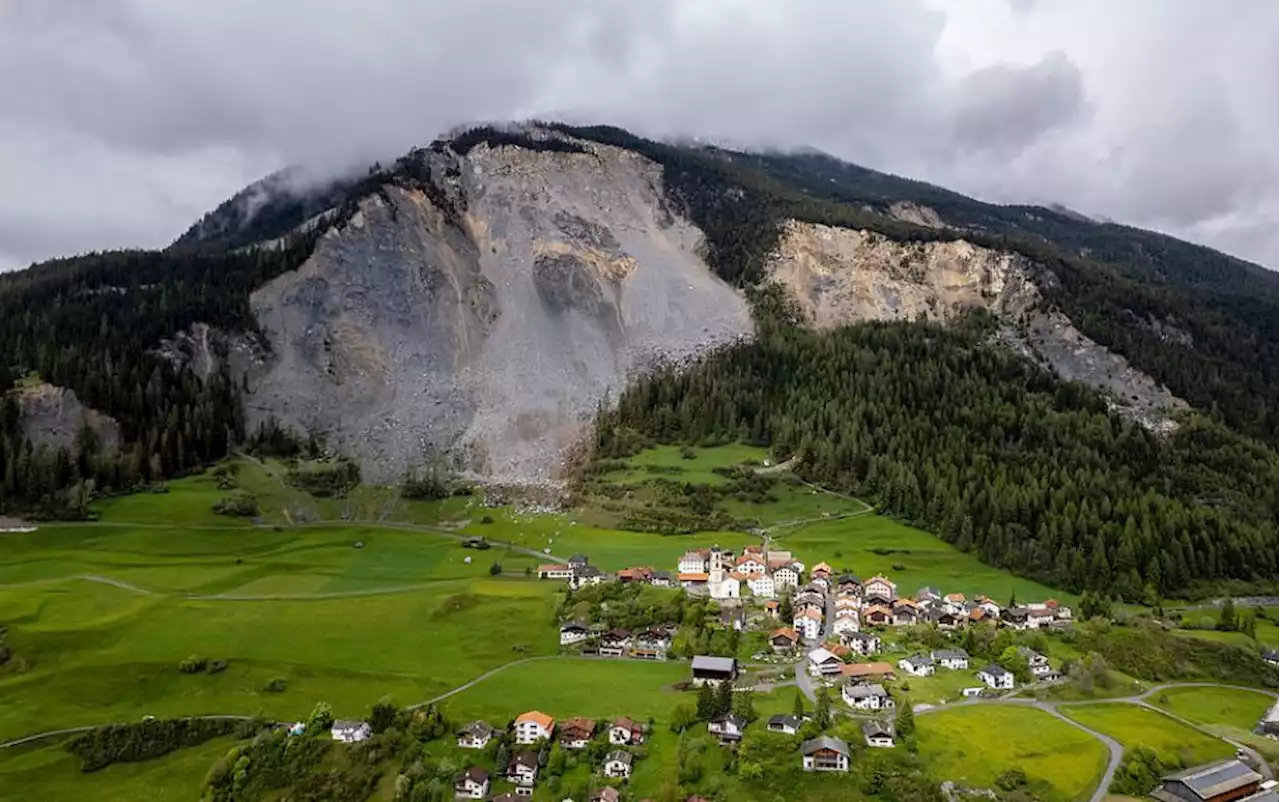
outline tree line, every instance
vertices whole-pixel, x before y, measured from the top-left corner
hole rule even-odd
[[[1190,415],[1167,441],[1110,411],[1104,398],[1084,385],[1060,381],[1034,364],[988,342],[991,322],[980,314],[951,329],[919,323],[867,323],[819,334],[794,324],[793,312],[778,290],[758,296],[759,336],[754,342],[726,347],[683,369],[662,368],[626,389],[615,410],[601,409],[595,444],[599,458],[619,458],[646,443],[715,443],[743,441],[770,445],[778,456],[797,455],[803,478],[872,500],[881,511],[928,530],[988,563],[1072,591],[1095,589],[1135,602],[1150,592],[1163,597],[1201,595],[1227,588],[1273,588],[1276,576],[1276,461],[1268,449],[1202,417]]]

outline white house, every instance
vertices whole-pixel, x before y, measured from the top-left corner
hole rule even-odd
[[[894,702],[885,689],[878,684],[846,683],[842,688],[841,694],[844,701],[853,708],[864,710],[873,710],[890,709],[894,708]]]
[[[571,621],[562,625],[560,629],[560,645],[568,645],[580,642],[586,639],[590,633],[589,628],[581,622]]]
[[[735,742],[741,739],[743,731],[747,723],[745,719],[733,713],[725,713],[712,718],[708,723],[708,732],[716,736],[723,742]]]
[[[843,637],[845,634],[859,631],[859,625],[857,613],[846,613],[845,615],[837,614],[833,622],[832,628],[832,632],[837,635]]]
[[[862,607],[862,603],[859,598],[847,596],[841,596],[836,599],[834,604],[835,614],[839,615],[843,613],[858,613]]]
[[[768,567],[763,560],[750,554],[745,554],[736,560],[735,565],[735,571],[753,575],[758,575],[766,573]]]
[[[609,743],[616,745],[631,745],[643,743],[644,739],[644,728],[628,717],[619,717],[612,722],[608,731]]]
[[[958,616],[962,616],[967,614],[966,605],[967,599],[963,594],[957,593],[946,594],[943,600],[943,608],[952,614]]]
[[[991,664],[977,673],[977,677],[989,687],[994,689],[1009,690],[1014,689],[1014,676],[1004,668],[995,664]]]
[[[1056,610],[1049,608],[1042,604],[1033,604],[1026,607],[1027,617],[1026,623],[1028,628],[1037,629],[1048,626],[1054,622],[1057,618]]]
[[[933,675],[935,670],[931,659],[923,655],[917,654],[899,660],[896,665],[906,673],[918,677],[923,677]]]
[[[603,772],[606,777],[615,778],[628,778],[631,773],[633,758],[631,753],[621,750],[607,753],[603,767]]]
[[[564,564],[552,563],[538,566],[537,572],[539,579],[570,579],[573,575],[573,568]]]
[[[543,739],[550,740],[554,730],[554,718],[537,710],[524,713],[517,717],[514,724],[516,742],[520,744],[531,744]]]
[[[474,766],[467,769],[455,782],[455,796],[460,798],[483,799],[488,795],[490,784],[490,773],[483,768]]]
[[[334,740],[346,743],[354,743],[363,741],[369,738],[372,733],[369,724],[363,721],[349,720],[338,720],[333,722],[331,729],[331,735]]]
[[[805,720],[799,716],[788,714],[779,714],[771,717],[767,723],[767,730],[771,732],[777,732],[789,735],[796,735]]]
[[[678,572],[687,574],[692,573],[708,573],[708,561],[709,551],[704,549],[687,552],[681,556],[678,562]]]
[[[814,609],[807,609],[796,614],[792,625],[805,640],[812,641],[816,640],[821,636],[823,619],[820,611]]]
[[[495,729],[483,721],[478,720],[470,723],[456,733],[458,748],[482,749],[488,744],[495,734]]]
[[[888,600],[893,600],[897,598],[897,585],[882,575],[877,575],[866,581],[863,585],[863,593],[864,597],[876,597]]]
[[[805,742],[802,746],[802,764],[804,771],[810,772],[817,771],[824,771],[847,772],[849,768],[849,748],[846,742],[838,738],[823,735]]]
[[[776,590],[775,581],[773,577],[767,574],[753,574],[747,580],[747,585],[755,596],[765,598],[773,598],[776,594]]]
[[[784,588],[794,588],[798,586],[800,578],[800,573],[791,565],[784,565],[773,572],[772,576],[777,590]]]
[[[879,637],[873,634],[860,632],[844,633],[841,640],[856,653],[862,655],[868,655],[876,653],[880,650],[881,642]]]
[[[1026,647],[1019,647],[1019,654],[1025,658],[1031,673],[1037,680],[1050,680],[1057,679],[1060,675],[1050,665],[1048,658]]]
[[[508,767],[507,778],[518,786],[516,793],[520,795],[530,795],[538,773],[538,756],[533,751],[525,750],[515,755]],[[527,789],[522,793],[521,788]]]
[[[934,661],[945,668],[953,670],[969,668],[969,659],[967,654],[964,650],[942,649],[931,652],[931,656]]]
[[[840,674],[844,662],[825,648],[819,647],[809,652],[807,657],[809,664],[809,672],[816,676],[831,676]]]
[[[978,605],[989,617],[998,618],[1001,612],[1001,607],[996,603],[990,599],[984,596],[977,599]]]
[[[868,721],[863,723],[862,730],[866,744],[871,747],[884,748],[892,748],[894,744],[894,728],[889,722]]]

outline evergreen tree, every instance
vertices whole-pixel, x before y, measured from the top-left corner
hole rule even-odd
[[[698,719],[703,721],[707,721],[714,717],[717,713],[717,709],[716,693],[710,684],[703,684],[699,689],[696,706],[696,711]]]
[[[832,723],[832,717],[831,702],[827,687],[824,686],[819,688],[816,695],[814,720],[819,730],[824,731],[828,729]]]
[[[793,714],[798,717],[804,717],[805,708],[802,693],[798,688],[794,691],[793,704]]]
[[[1239,622],[1236,608],[1233,599],[1228,597],[1222,602],[1217,629],[1224,631],[1235,631],[1238,627]]]

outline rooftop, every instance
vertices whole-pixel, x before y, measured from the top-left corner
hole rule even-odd
[[[850,755],[848,744],[841,739],[830,736],[823,735],[807,741],[802,744],[802,753],[805,755],[810,755],[823,750],[835,751],[847,757]]]
[[[1238,760],[1229,760],[1210,764],[1205,764],[1167,775],[1161,779],[1167,782],[1180,782],[1202,799],[1210,799],[1261,781],[1262,777],[1249,766]]]
[[[699,655],[692,658],[692,669],[695,671],[703,670],[707,671],[731,673],[736,670],[736,659],[732,658],[708,656]]]

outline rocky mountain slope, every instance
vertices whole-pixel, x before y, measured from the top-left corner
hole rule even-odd
[[[818,329],[885,319],[955,320],[973,308],[989,311],[1000,323],[997,340],[1069,378],[1103,389],[1111,403],[1153,430],[1169,431],[1187,402],[1258,438],[1273,437],[1275,377],[1275,275],[1199,247],[1047,210],[986,205],[943,190],[816,155],[751,154],[655,143],[613,128],[540,124],[464,130],[362,175],[308,183],[285,174],[251,186],[199,221],[167,251],[107,254],[38,267],[0,282],[0,301],[29,316],[54,307],[38,336],[60,346],[34,352],[30,327],[0,325],[0,342],[16,354],[14,367],[46,374],[120,422],[121,440],[164,453],[137,461],[144,473],[165,474],[272,420],[359,459],[366,479],[389,482],[442,453],[460,470],[497,483],[553,483],[599,407],[654,361],[681,361],[753,333],[745,291],[763,281],[781,282]],[[150,411],[148,374],[178,388],[191,413]],[[74,431],[86,413],[67,403],[59,428]],[[131,388],[112,385],[122,353],[127,356]],[[102,376],[76,380],[82,364],[106,365]],[[198,436],[183,416],[204,416]]]

